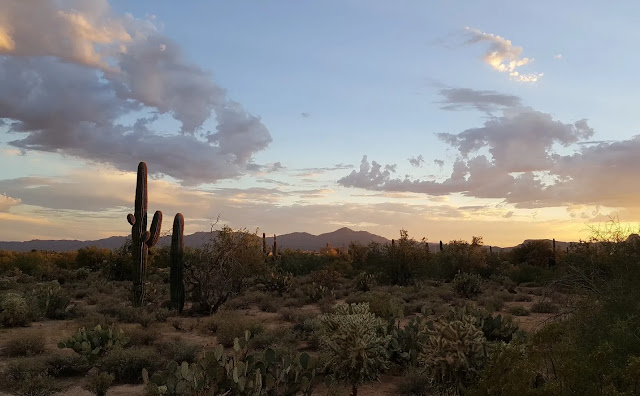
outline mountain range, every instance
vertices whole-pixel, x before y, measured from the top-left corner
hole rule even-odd
[[[287,234],[277,235],[278,249],[290,248],[311,251],[318,251],[323,248],[329,243],[333,247],[347,247],[350,242],[357,242],[366,245],[372,242],[383,244],[392,242],[387,238],[364,231],[355,231],[345,227],[335,231],[318,235],[302,232],[295,232]],[[0,242],[0,250],[21,251],[41,250],[50,251],[62,251],[77,250],[84,247],[95,246],[102,248],[114,249],[123,245],[127,237],[123,236],[114,236],[102,239],[84,241],[74,240],[35,240],[20,242]],[[211,239],[211,232],[197,232],[185,237],[185,245],[191,247],[200,247]],[[160,238],[157,246],[165,246],[170,244],[172,236],[168,235]],[[558,250],[564,250],[570,242],[558,242],[556,244]],[[430,251],[437,251],[440,244],[429,242]],[[273,243],[273,236],[267,236],[267,246],[271,247]],[[498,250],[509,250],[513,247],[493,247]],[[525,240],[524,243],[531,240]]]
[[[329,244],[333,247],[347,247],[351,241],[369,245],[370,242],[389,243],[389,239],[364,231],[355,231],[345,227],[335,231],[318,235],[314,235],[304,232],[296,232],[276,236],[279,249],[319,250]],[[123,236],[114,236],[102,239],[84,241],[74,240],[35,240],[20,242],[0,242],[0,250],[21,251],[41,250],[52,251],[62,251],[77,250],[84,247],[95,246],[102,248],[114,249],[123,245],[127,237]],[[198,247],[208,242],[211,237],[211,232],[197,232],[190,235],[184,235],[185,246]],[[159,238],[158,247],[171,244],[171,235]],[[267,238],[267,246],[273,246],[273,235]]]

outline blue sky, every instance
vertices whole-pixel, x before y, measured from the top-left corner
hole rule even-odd
[[[299,231],[318,233],[346,226],[392,237],[403,227],[413,236],[447,240],[482,235],[487,243],[507,245],[529,238],[575,239],[588,236],[588,228],[616,215],[623,222],[636,223],[640,210],[634,200],[638,189],[626,181],[635,165],[638,124],[638,58],[635,52],[640,4],[620,1],[615,8],[600,2],[539,2],[535,3],[387,1],[191,1],[187,2],[106,0],[45,2],[38,10],[6,0],[0,0],[4,15],[0,14],[0,87],[13,94],[0,95],[0,143],[0,205],[1,241],[40,238],[93,238],[126,233],[127,200],[132,200],[136,162],[146,160],[155,179],[151,184],[166,201],[156,203],[167,213],[184,212],[188,231],[202,230],[219,214],[229,225],[280,233]],[[213,137],[223,111],[228,121],[218,139]],[[102,192],[84,196],[81,181]],[[458,164],[463,179],[455,179],[454,164]],[[413,167],[407,159],[420,157],[424,160]],[[101,205],[84,204],[89,199],[105,202]],[[154,64],[144,54],[164,60]]]

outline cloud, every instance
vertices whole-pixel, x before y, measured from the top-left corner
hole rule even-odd
[[[465,34],[469,37],[465,44],[471,45],[481,43],[489,43],[489,46],[483,55],[482,59],[495,70],[501,72],[508,73],[510,78],[524,82],[536,82],[539,78],[543,76],[543,73],[537,73],[521,74],[517,69],[533,62],[532,58],[521,57],[524,48],[518,46],[514,46],[511,41],[497,35],[483,32],[475,28],[465,27]]]
[[[409,163],[413,166],[416,167],[421,167],[425,161],[423,156],[421,155],[416,156],[418,157],[412,157],[408,158]]]
[[[309,118],[311,115],[310,113],[306,112],[302,112],[300,113],[301,117],[305,118]]]
[[[115,15],[105,0],[77,1],[47,1],[35,4],[28,2],[10,2],[5,5],[0,20],[0,87],[0,118],[9,119],[9,132],[19,137],[9,143],[19,149],[55,152],[112,165],[121,170],[132,170],[141,159],[147,161],[151,172],[171,175],[187,186],[240,176],[254,154],[266,148],[272,139],[260,118],[249,113],[239,104],[227,98],[225,91],[212,80],[211,74],[188,62],[179,45],[162,35],[151,20],[141,20],[128,15]],[[181,124],[179,133],[161,133],[155,130],[158,118],[168,115]],[[216,129],[202,137],[197,134],[214,115],[217,122]]]
[[[438,159],[434,159],[433,162],[442,169],[444,167],[445,163],[443,160]]]
[[[16,206],[21,204],[21,200],[19,199],[13,198],[3,193],[1,194],[0,195],[0,212],[7,212],[11,207]]]
[[[521,101],[518,96],[501,94],[495,91],[477,90],[466,88],[446,88],[439,91],[440,95],[443,96],[443,100],[437,103],[442,104],[441,109],[452,111],[471,109],[475,109],[489,114],[493,111],[510,107],[517,107],[521,105]]]
[[[353,165],[340,163],[332,166],[326,167],[308,168],[304,168],[295,170],[296,173],[295,176],[309,178],[307,177],[316,176],[329,172],[333,171],[349,169],[353,168]]]
[[[553,58],[558,60],[563,59],[563,55],[560,53],[556,54],[553,57]]]
[[[381,164],[363,157],[359,170],[355,170],[338,180],[339,185],[386,192],[411,192],[438,196],[458,193],[468,197],[500,199],[517,208],[529,208],[558,207],[570,205],[585,205],[632,209],[640,213],[640,204],[636,201],[640,193],[640,185],[628,181],[634,180],[636,171],[640,166],[640,135],[627,140],[579,145],[592,137],[594,132],[585,119],[565,124],[550,115],[527,107],[505,109],[501,117],[495,117],[485,122],[483,126],[469,129],[456,134],[441,133],[439,138],[457,150],[459,156],[453,165],[453,172],[444,180],[423,180],[396,176]],[[569,149],[570,154],[559,154],[556,149],[563,146]]]

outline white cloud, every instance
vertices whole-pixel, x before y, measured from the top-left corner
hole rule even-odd
[[[486,42],[490,45],[483,55],[483,61],[489,65],[495,70],[500,72],[507,73],[513,79],[523,82],[536,82],[539,78],[543,76],[543,73],[532,73],[524,74],[516,69],[534,62],[533,58],[521,57],[524,48],[518,46],[514,46],[511,41],[498,35],[483,32],[477,28],[466,27],[465,31],[469,38],[466,43],[469,45]]]

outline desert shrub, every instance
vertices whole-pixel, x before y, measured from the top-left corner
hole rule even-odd
[[[279,294],[279,295],[283,295],[288,292],[291,286],[292,282],[292,274],[288,273],[281,273],[276,270],[272,270],[260,278],[260,282],[263,286],[263,290],[270,292],[275,292]]]
[[[59,343],[58,346],[60,349],[71,348],[77,353],[85,357],[92,362],[113,348],[123,346],[127,344],[129,340],[121,329],[116,329],[111,327],[103,328],[99,324],[95,328],[87,330],[81,327],[73,336],[66,340]]]
[[[157,341],[160,336],[160,334],[157,330],[141,328],[133,328],[126,331],[125,333],[129,340],[126,346],[148,346],[153,344]]]
[[[504,306],[504,300],[497,296],[493,295],[494,296],[485,297],[479,300],[478,302],[486,309],[491,312],[500,311]]]
[[[272,299],[266,299],[260,302],[259,305],[259,309],[264,312],[268,312],[272,313],[278,311],[278,306],[279,304],[271,298]]]
[[[264,329],[262,325],[246,316],[237,313],[232,311],[221,311],[212,316],[207,324],[207,328],[216,334],[217,339],[219,343],[226,347],[232,347],[234,338],[241,337],[247,329],[253,334],[260,334]]]
[[[386,293],[378,292],[369,292],[350,297],[346,299],[346,303],[367,303],[370,311],[377,316],[387,319],[391,319],[405,316],[404,315],[405,304],[404,301],[394,296],[392,296]]]
[[[153,312],[148,312],[140,311],[138,316],[136,320],[136,322],[140,324],[143,328],[147,328],[156,321],[156,316]]]
[[[95,372],[89,374],[84,388],[93,394],[97,396],[105,396],[108,390],[111,386],[115,378],[114,376],[108,373],[102,372],[99,373]]]
[[[17,384],[14,389],[16,394],[23,396],[49,396],[60,390],[60,388],[55,382],[53,377],[43,374],[38,374],[33,376],[30,376],[23,381]]]
[[[557,305],[549,301],[539,301],[535,303],[532,306],[530,311],[536,313],[554,313],[558,312],[559,309]]]
[[[143,369],[153,372],[160,368],[163,363],[163,359],[158,359],[158,355],[153,348],[145,347],[133,347],[131,348],[115,348],[111,350],[102,358],[97,363],[97,367],[103,371],[108,372],[114,375],[115,381],[123,383],[139,383],[142,379],[141,375]]]
[[[2,299],[0,306],[0,322],[3,326],[10,327],[17,327],[29,325],[31,318],[31,312],[26,300],[18,294],[14,293],[6,293]]]
[[[66,309],[70,302],[70,297],[61,287],[57,280],[46,284],[39,285],[33,292],[32,300],[33,298],[37,314],[40,317],[44,317],[50,319],[64,319],[66,315]]]
[[[431,379],[427,373],[422,369],[411,367],[401,377],[396,387],[396,394],[403,396],[427,396],[431,394]]]
[[[514,294],[513,301],[520,302],[528,302],[532,301],[532,297],[528,294],[523,293],[519,293],[515,295]]]
[[[29,378],[42,374],[47,375],[47,366],[45,361],[41,356],[36,357],[21,358],[13,360],[7,362],[6,366],[3,371],[3,379],[12,384],[16,384],[24,382]]]
[[[508,311],[511,315],[518,316],[528,316],[530,315],[530,311],[526,308],[522,306],[513,306],[508,309]]]
[[[198,344],[185,341],[178,338],[176,338],[169,342],[165,342],[161,343],[156,346],[158,353],[166,357],[168,361],[184,362],[185,361],[191,363],[195,361],[198,354],[202,349],[202,346]]]
[[[322,270],[311,272],[310,276],[313,283],[323,286],[330,290],[334,289],[339,285],[338,281],[342,275],[338,272],[333,270],[327,269],[322,269]]]
[[[87,359],[82,356],[74,354],[60,354],[56,353],[53,354],[42,356],[42,360],[48,374],[54,377],[70,377],[85,374],[91,367],[91,365]]]
[[[479,275],[463,272],[456,274],[452,282],[453,289],[458,296],[465,298],[471,298],[476,296],[482,292],[482,288],[483,280]]]
[[[119,322],[126,323],[139,323],[141,317],[145,314],[141,308],[137,308],[132,306],[127,302],[117,298],[112,297],[108,297],[98,302],[96,311],[101,314],[110,316],[116,318]],[[151,316],[147,319],[151,320]]]
[[[263,352],[250,352],[248,346],[251,341],[250,335],[247,331],[244,337],[234,339],[234,349],[226,353],[221,345],[217,345],[213,350],[208,352],[196,363],[189,364],[185,362],[179,364],[174,361],[169,362],[165,369],[150,376],[145,369],[143,375],[147,395],[200,395],[204,394],[219,395],[298,395],[311,396],[315,383],[315,363],[308,354],[291,354],[272,349],[268,349]]]
[[[356,277],[354,281],[356,290],[364,292],[370,291],[376,284],[376,280],[374,275],[362,272]]]
[[[259,277],[267,271],[262,252],[261,242],[257,235],[249,233],[245,230],[233,230],[225,225],[220,231],[211,233],[210,242],[202,248],[191,251],[185,251],[185,261],[189,264],[185,266],[185,287],[188,300],[192,301],[194,310],[210,314],[215,312],[231,297],[247,289],[250,284],[250,280]]]
[[[307,303],[315,303],[319,301],[323,298],[331,294],[331,290],[325,286],[313,282],[310,284],[305,285],[302,289]]]
[[[326,355],[326,368],[336,380],[350,384],[355,395],[359,385],[377,379],[379,374],[387,368],[389,360],[388,347],[391,337],[386,334],[387,323],[370,312],[368,304],[339,304],[335,306],[333,313],[319,316],[321,349]]]
[[[433,379],[435,385],[442,390],[464,388],[472,382],[488,356],[487,341],[482,331],[476,326],[477,318],[464,312],[460,314],[455,314],[453,320],[442,317],[427,327],[428,335],[422,344],[418,359]]]
[[[45,351],[45,339],[41,334],[33,333],[24,333],[13,337],[6,343],[5,347],[2,351],[4,355],[12,357],[21,356],[33,356],[41,354]]]
[[[517,284],[521,284],[535,282],[536,284],[545,283],[553,278],[553,271],[537,266],[526,264],[522,264],[513,268],[510,274],[510,278]]]

